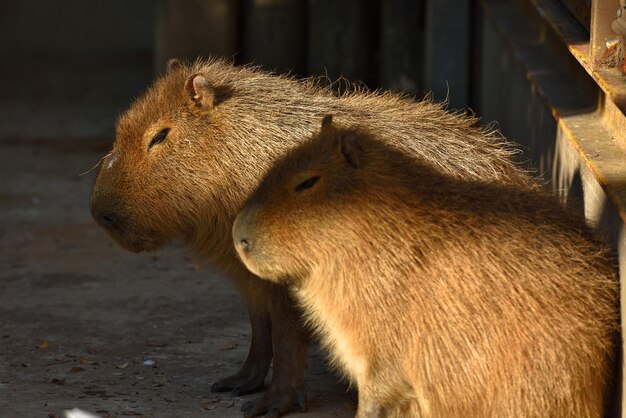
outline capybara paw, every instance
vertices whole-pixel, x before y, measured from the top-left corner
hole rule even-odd
[[[243,395],[256,392],[264,388],[264,378],[253,378],[242,382],[234,386],[231,393],[235,396]]]
[[[237,396],[252,393],[260,390],[264,388],[264,376],[258,375],[243,377],[236,375],[227,377],[216,382],[210,388],[211,392],[223,392],[232,391],[233,395]]]
[[[308,410],[306,395],[303,388],[285,387],[278,389],[270,389],[269,391],[255,400],[244,403],[241,409],[244,413],[244,418],[250,418],[262,415],[266,418],[278,418],[292,411],[305,412]]]

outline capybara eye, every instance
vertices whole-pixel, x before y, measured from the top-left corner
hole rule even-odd
[[[310,188],[317,183],[320,178],[319,176],[315,176],[308,179],[302,182],[296,186],[294,190],[297,192],[299,192]]]
[[[169,128],[165,128],[160,131],[156,134],[155,134],[150,143],[148,147],[148,149],[152,148],[155,145],[160,143],[164,140],[165,140],[170,130]]]

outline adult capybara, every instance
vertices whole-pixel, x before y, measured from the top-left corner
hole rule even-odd
[[[233,235],[240,257],[252,272],[273,282],[292,285],[297,298],[336,362],[359,388],[358,417],[420,417],[565,418],[602,417],[613,362],[618,324],[618,290],[616,264],[608,251],[594,239],[584,220],[567,212],[549,195],[522,187],[483,183],[455,178],[429,165],[408,158],[380,136],[361,129],[339,129],[326,117],[320,135],[296,149],[274,167],[234,221]]]
[[[330,89],[317,87],[313,81],[297,81],[288,77],[270,75],[255,69],[236,67],[222,61],[207,61],[188,65],[176,64],[118,119],[113,149],[103,162],[92,192],[91,205],[93,216],[121,245],[133,251],[156,250],[173,238],[181,236],[196,255],[212,260],[237,282],[248,304],[252,328],[252,341],[248,357],[239,372],[214,384],[212,390],[234,390],[237,394],[260,390],[273,357],[273,379],[267,393],[245,409],[247,417],[267,411],[280,415],[295,407],[305,409],[304,374],[308,336],[286,288],[257,279],[244,268],[232,246],[231,229],[235,215],[272,163],[316,130],[323,115],[329,110],[351,123],[359,123],[381,133],[398,152],[425,163],[443,173],[470,179],[533,185],[528,176],[511,161],[511,153],[497,134],[477,127],[475,120],[463,115],[447,113],[442,106],[425,101],[419,102],[389,93],[356,91],[335,96]]]

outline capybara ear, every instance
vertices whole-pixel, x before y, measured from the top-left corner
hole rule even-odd
[[[182,63],[179,59],[175,58],[174,58],[167,60],[166,67],[166,73],[168,73],[172,72],[172,71],[180,68],[184,66],[183,65]]]
[[[196,105],[210,109],[215,106],[216,92],[206,78],[200,74],[196,73],[188,77],[185,83],[185,89],[191,99]]]
[[[356,169],[361,166],[362,154],[362,150],[358,142],[357,134],[353,131],[345,131],[340,134],[338,138],[338,144],[339,150],[344,157],[347,163],[352,167]]]
[[[334,140],[336,139],[336,133],[337,135],[336,129],[333,123],[333,115],[329,114],[322,119],[320,135],[321,137]]]
[[[327,130],[331,127],[333,118],[333,115],[329,114],[328,114],[323,117],[321,125],[321,130],[323,131]]]

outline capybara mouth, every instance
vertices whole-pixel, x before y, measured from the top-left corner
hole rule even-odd
[[[155,251],[161,248],[165,243],[165,239],[162,238],[159,233],[148,229],[136,224],[131,217],[123,212],[103,209],[98,205],[94,204],[92,199],[91,213],[94,219],[108,234],[118,245],[127,250],[136,253],[144,251]]]
[[[131,236],[117,232],[112,231],[108,231],[109,234],[117,244],[126,250],[136,253],[139,253],[144,251],[149,252],[153,252],[158,250],[163,247],[166,243],[164,240],[159,239],[155,236],[151,236],[147,234],[143,234],[139,236]]]

